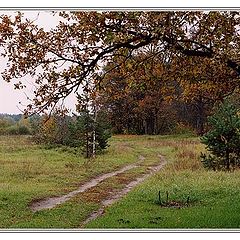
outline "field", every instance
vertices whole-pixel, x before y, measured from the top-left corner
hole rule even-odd
[[[86,160],[77,152],[68,148],[47,149],[41,146],[33,144],[28,136],[0,136],[0,228],[92,228],[96,229],[109,228],[164,228],[239,228],[240,224],[239,212],[240,208],[240,172],[217,172],[204,170],[198,157],[204,146],[200,144],[198,138],[189,136],[114,136],[110,141],[110,147],[105,154],[99,156],[95,159]],[[30,208],[31,203],[53,196],[60,196],[75,190],[82,184],[97,176],[120,169],[124,166],[138,163],[138,167],[133,168],[103,181],[83,193],[79,193],[68,201],[51,209],[32,212]],[[167,163],[163,168],[132,189],[126,196],[104,209],[104,214],[85,224],[85,220],[94,212],[101,208],[102,201],[114,195],[135,179],[147,172],[151,166],[156,166],[161,160],[160,155],[166,159]]]

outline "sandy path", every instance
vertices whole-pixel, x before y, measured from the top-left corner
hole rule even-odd
[[[104,174],[99,176],[80,186],[78,189],[67,194],[59,197],[53,197],[41,200],[34,202],[30,205],[30,209],[34,212],[39,211],[45,209],[49,209],[54,208],[54,207],[67,201],[79,193],[85,192],[87,190],[97,185],[104,180],[117,175],[124,172],[137,167],[139,166],[139,164],[143,162],[145,158],[143,156],[139,156],[139,160],[137,163],[131,164],[120,169],[116,171]]]
[[[133,186],[134,187],[145,180],[148,177],[152,175],[156,172],[157,172],[164,167],[164,166],[167,162],[165,158],[161,155],[159,155],[161,161],[159,165],[149,168],[150,171],[142,176],[131,182],[127,185],[122,190],[118,192],[114,195],[109,198],[102,201],[101,203],[102,207],[97,211],[92,213],[83,223],[81,226],[82,227],[88,223],[89,222],[104,214],[104,209],[108,206],[114,203],[124,196],[125,195],[132,190]]]

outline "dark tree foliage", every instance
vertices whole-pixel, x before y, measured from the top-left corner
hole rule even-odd
[[[201,138],[202,143],[206,144],[207,148],[210,152],[210,155],[202,154],[202,161],[205,167],[216,170],[220,169],[224,169],[228,170],[233,169],[240,166],[240,114],[239,109],[229,102],[225,101],[217,110],[212,116],[208,118],[209,123],[212,129]]]
[[[93,157],[95,148],[96,153],[100,153],[109,146],[108,144],[108,140],[111,136],[110,126],[106,121],[104,117],[104,113],[99,113],[95,122],[93,114],[89,113],[89,111],[82,111],[69,125],[69,134],[64,144],[68,145],[72,147],[80,147],[82,152],[86,158]]]

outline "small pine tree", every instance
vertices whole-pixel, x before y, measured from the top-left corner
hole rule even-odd
[[[65,144],[74,147],[80,147],[82,152],[86,158],[91,158],[94,154],[94,143],[95,145],[95,149],[98,154],[100,152],[108,147],[108,139],[111,137],[110,128],[103,117],[100,115],[96,119],[95,123],[93,115],[86,111],[81,111],[74,122],[73,120],[69,125],[69,135]],[[94,138],[94,133],[95,135],[95,141]]]
[[[70,122],[69,127],[69,135],[65,144],[70,146],[73,147],[80,147],[82,152],[84,153],[87,158],[91,156],[91,145],[90,147],[91,139],[91,133],[93,130],[93,121],[88,112],[86,111],[81,111],[74,121]]]
[[[97,152],[100,152],[105,149],[109,146],[108,144],[108,140],[111,136],[111,132],[110,125],[106,120],[107,117],[106,116],[105,112],[100,111],[97,116],[95,125],[96,137],[96,148]]]
[[[211,154],[209,155],[201,154],[202,161],[205,167],[216,170],[219,169],[224,169],[228,170],[236,168],[235,167],[240,165],[240,113],[238,109],[232,104],[227,101],[225,101],[212,116],[207,119],[212,129],[202,137],[200,141],[206,145]]]

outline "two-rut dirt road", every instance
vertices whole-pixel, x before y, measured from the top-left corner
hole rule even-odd
[[[103,174],[83,184],[77,189],[65,195],[58,197],[53,197],[33,202],[30,207],[33,212],[39,211],[45,209],[50,209],[69,200],[78,194],[83,193],[89,189],[94,187],[105,180],[125,172],[132,169],[139,167],[142,162],[146,159],[142,156],[139,156],[139,160],[137,163],[128,165],[118,170],[109,173]],[[166,163],[164,156],[158,155],[160,160],[159,164],[148,168],[147,172],[136,179],[127,184],[124,188],[107,198],[101,201],[101,206],[99,210],[91,214],[84,222],[81,226],[82,227],[90,221],[96,218],[104,213],[104,209],[118,200],[128,193],[134,187],[145,180],[148,177],[159,171]]]

